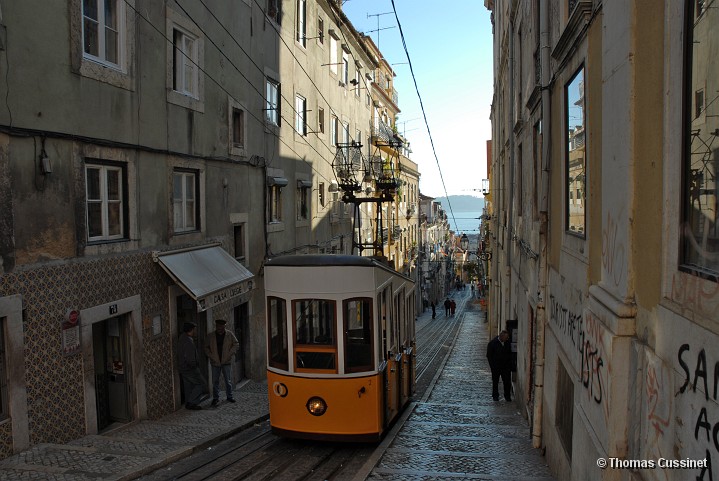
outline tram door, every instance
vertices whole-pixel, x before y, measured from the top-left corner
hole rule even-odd
[[[98,431],[102,431],[116,422],[127,422],[131,421],[130,408],[130,379],[127,360],[128,356],[125,316],[120,316],[92,324],[93,350],[95,377],[95,384]]]
[[[400,406],[404,406],[409,401],[410,393],[410,385],[412,373],[410,355],[408,351],[411,346],[410,327],[409,322],[410,316],[410,312],[407,299],[403,290],[397,300],[400,311],[399,318],[401,351],[402,355],[401,364],[401,397]]]
[[[183,326],[185,322],[194,322],[197,326],[195,332],[196,336],[195,339],[199,364],[201,371],[204,369],[203,375],[207,378],[209,368],[207,358],[203,348],[207,333],[207,317],[206,312],[197,312],[197,303],[185,293],[176,297],[176,308],[177,316],[178,336],[182,334],[183,330]],[[184,387],[182,384],[182,378],[180,377],[181,404],[185,404],[184,391]],[[176,350],[173,355],[177,356]]]
[[[250,345],[249,340],[249,303],[243,303],[234,308],[234,331],[239,343],[239,349],[236,355],[235,374],[235,382],[239,382],[244,379],[250,377],[248,372],[249,366]]]
[[[404,321],[404,299],[403,290],[393,298],[394,316],[393,324],[395,344],[395,367],[396,371],[395,388],[397,394],[395,402],[395,406],[398,412],[404,401],[404,397],[403,386],[406,375],[406,371],[404,363],[404,338],[403,334],[405,330],[403,325]]]

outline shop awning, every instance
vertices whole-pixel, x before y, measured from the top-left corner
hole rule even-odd
[[[196,301],[200,312],[251,291],[253,286],[253,274],[217,244],[213,246],[165,252],[156,252],[152,257],[182,289]]]

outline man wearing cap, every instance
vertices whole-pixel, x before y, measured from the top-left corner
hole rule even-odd
[[[183,332],[180,337],[178,345],[178,368],[183,384],[185,399],[185,407],[190,410],[197,410],[201,409],[200,403],[207,398],[204,394],[206,390],[206,381],[200,370],[194,336],[195,334],[196,324],[192,322],[185,322],[183,326]]]
[[[212,371],[213,393],[213,400],[211,405],[214,407],[219,403],[219,384],[220,374],[224,376],[226,396],[228,402],[234,403],[231,361],[233,356],[237,351],[239,347],[238,341],[232,332],[226,331],[226,321],[218,318],[215,322],[215,331],[208,335],[204,346],[205,352],[210,361]]]

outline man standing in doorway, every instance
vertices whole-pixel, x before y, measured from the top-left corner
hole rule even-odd
[[[213,391],[213,400],[211,405],[214,407],[219,403],[219,385],[220,373],[224,378],[227,401],[232,403],[236,402],[233,396],[233,386],[231,362],[232,356],[238,351],[239,345],[238,341],[232,332],[226,331],[226,321],[218,318],[215,322],[215,331],[208,335],[205,344],[205,352],[210,361],[212,371]]]
[[[185,407],[190,410],[198,410],[202,409],[199,404],[209,396],[204,395],[206,391],[206,382],[205,378],[200,371],[196,347],[194,337],[195,336],[196,324],[192,322],[185,322],[183,326],[183,332],[179,338],[178,349],[178,368],[180,376],[182,380],[185,399]]]
[[[503,386],[505,401],[511,401],[511,367],[512,355],[511,346],[509,340],[509,333],[504,329],[499,335],[489,342],[487,349],[487,358],[490,365],[492,378],[492,396],[495,401],[499,400],[498,382],[501,375]]]

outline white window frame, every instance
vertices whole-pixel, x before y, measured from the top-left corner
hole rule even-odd
[[[177,233],[194,232],[199,230],[199,172],[188,170],[174,170],[172,178],[173,206],[173,232]],[[192,220],[187,218],[188,199],[187,182],[188,178],[193,189],[192,208]],[[175,182],[178,177],[181,181],[181,190],[180,197],[175,197]],[[178,208],[179,210],[180,218],[178,218]]]
[[[107,25],[107,20],[105,8],[105,0],[91,0],[96,6],[98,19],[93,19],[85,15],[84,2],[80,2],[81,13],[82,17],[81,23],[82,27],[82,45],[83,57],[113,68],[122,69],[123,65],[125,38],[125,5],[124,0],[109,0],[114,4],[115,10],[115,25],[112,31],[116,34],[115,49],[117,61],[108,60],[106,55],[107,39],[106,31],[112,27]],[[86,43],[87,33],[85,26],[88,20],[92,22],[96,23],[98,36],[97,41],[98,54],[95,55],[86,51],[87,41]]]
[[[280,94],[281,84],[277,81],[269,77],[266,77],[266,115],[265,117],[268,124],[276,126],[280,126]]]
[[[298,94],[295,100],[295,109],[296,113],[295,118],[295,128],[296,132],[303,136],[307,136],[307,102],[306,98]]]
[[[173,27],[173,41],[174,45],[173,52],[173,90],[183,95],[186,95],[195,99],[199,99],[199,79],[200,75],[199,66],[199,38],[179,26]]]
[[[296,39],[299,44],[304,48],[306,48],[307,36],[307,0],[297,0],[297,19],[296,26],[297,30]]]
[[[283,221],[282,212],[282,186],[276,185],[268,186],[268,217],[269,223],[280,223]]]
[[[337,61],[338,57],[338,41],[334,36],[330,35],[330,57],[329,61],[330,71],[332,74],[337,75],[338,71],[338,65]]]
[[[343,51],[342,58],[342,76],[341,81],[343,85],[344,86],[348,86],[347,85],[349,81],[349,58],[347,53]]]
[[[121,239],[125,239],[125,195],[126,173],[124,168],[120,166],[88,162],[85,167],[86,203],[85,213],[86,217],[86,232],[88,242],[107,241]],[[89,229],[90,227],[89,208],[91,204],[99,204],[101,217],[100,219],[102,234],[91,237]],[[90,199],[88,175],[88,170],[97,170],[99,173],[99,197],[95,199]],[[119,217],[118,222],[119,234],[110,234],[110,229],[109,212],[111,203],[119,205]],[[116,172],[118,175],[118,189],[119,199],[109,199],[108,186],[108,172]]]

